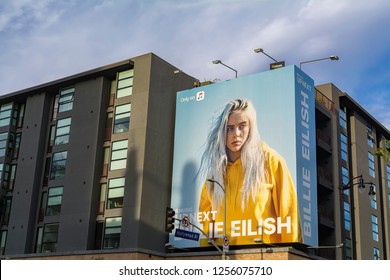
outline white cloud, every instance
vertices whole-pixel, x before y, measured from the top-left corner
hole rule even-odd
[[[0,5],[0,94],[6,93],[149,52],[153,52],[184,71],[202,80],[229,79],[235,74],[229,70],[210,62],[215,59],[220,59],[238,71],[240,76],[266,70],[273,61],[261,54],[255,54],[252,49],[260,47],[274,58],[298,65],[301,61],[319,58],[335,54],[341,58],[338,62],[325,61],[306,65],[304,69],[318,84],[331,82],[358,100],[364,93],[360,91],[369,77],[375,73],[375,64],[382,60],[389,62],[390,39],[382,28],[390,25],[390,1],[384,0],[363,1],[358,4],[353,0],[300,0],[294,1],[246,0],[154,1],[149,0],[137,1],[93,0],[89,1],[39,0],[2,1]],[[381,119],[386,120],[385,113]]]

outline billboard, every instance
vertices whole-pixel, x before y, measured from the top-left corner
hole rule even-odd
[[[301,243],[313,246],[318,246],[318,235],[316,163],[315,107],[314,84],[312,79],[294,65],[179,92],[177,93],[171,204],[176,213],[176,218],[190,220],[190,226],[177,223],[176,228],[199,233],[199,240],[191,240],[170,234],[170,243],[181,248],[208,246],[212,243],[235,245],[248,245],[260,242],[273,244],[288,243]]]

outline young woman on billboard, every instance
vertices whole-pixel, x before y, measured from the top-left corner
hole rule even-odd
[[[255,240],[260,240],[265,243],[288,243],[301,241],[296,191],[289,171],[284,159],[280,155],[261,140],[257,126],[255,108],[249,100],[237,99],[228,103],[221,114],[214,122],[209,133],[197,177],[203,185],[200,198],[198,219],[203,227],[203,231],[208,234],[208,239],[215,239],[218,243],[222,239],[224,214],[224,196],[226,190],[226,231],[230,245],[254,244]],[[203,238],[200,245],[207,245],[208,240]]]

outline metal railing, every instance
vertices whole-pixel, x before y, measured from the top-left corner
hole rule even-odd
[[[316,89],[315,92],[315,98],[316,102],[317,102],[321,104],[325,107],[330,111],[333,113],[335,113],[335,109],[334,102],[332,101],[323,94],[320,91]]]

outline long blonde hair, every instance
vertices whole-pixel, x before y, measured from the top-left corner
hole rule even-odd
[[[264,166],[265,156],[262,147],[262,141],[257,126],[256,111],[251,101],[242,99],[236,99],[228,103],[221,114],[215,119],[214,119],[205,145],[205,149],[201,158],[201,162],[197,177],[201,184],[207,183],[208,192],[212,195],[212,205],[213,209],[217,209],[221,204],[224,194],[223,190],[219,187],[215,187],[214,183],[206,181],[209,179],[217,181],[224,188],[224,179],[228,162],[226,150],[226,138],[228,118],[232,112],[239,111],[245,111],[250,123],[250,130],[249,135],[241,150],[241,161],[245,172],[242,190],[242,199],[241,204],[243,209],[250,196],[254,199],[260,188],[262,182],[265,182],[268,176]]]

